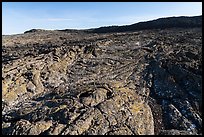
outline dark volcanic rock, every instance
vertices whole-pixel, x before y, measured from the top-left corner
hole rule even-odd
[[[116,33],[104,34],[88,33],[77,31],[33,31],[21,35],[3,36],[2,61],[2,134],[7,135],[155,135],[192,135],[202,134],[202,46],[202,35],[201,28],[175,29],[149,30],[125,33]]]

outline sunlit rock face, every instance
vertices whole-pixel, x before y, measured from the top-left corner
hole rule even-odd
[[[7,36],[3,36],[2,53],[2,134],[7,135],[159,135],[192,135],[202,134],[202,75],[202,28],[173,29],[160,29],[131,32],[97,34],[97,33],[78,32],[35,30],[29,31],[24,34]]]

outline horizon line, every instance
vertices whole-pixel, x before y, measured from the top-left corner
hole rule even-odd
[[[146,20],[142,20],[134,23],[128,24],[113,25],[103,26],[94,27],[84,28],[66,28],[56,29],[58,28],[53,29],[49,29],[37,28],[33,28],[25,30],[21,33],[4,34],[2,32],[2,36],[5,35],[3,36],[8,35],[13,35],[24,34],[24,32],[31,30],[36,30],[34,29],[38,30],[51,31],[69,30],[80,30],[78,31],[83,30],[87,30],[99,28],[104,27],[119,26],[124,26],[136,24],[142,22],[146,22],[156,20],[165,18],[180,17],[191,17],[202,16],[202,14],[200,15],[195,15],[191,16],[193,15],[188,16],[184,15],[185,16],[180,15],[182,16],[164,16],[152,19]],[[66,20],[70,20],[72,19],[68,19],[66,18],[67,19],[59,18],[50,18],[47,20],[54,21]]]

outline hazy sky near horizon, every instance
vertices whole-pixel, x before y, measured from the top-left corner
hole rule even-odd
[[[2,2],[2,34],[5,35],[22,33],[27,30],[34,29],[32,28],[41,29],[46,29],[50,30],[59,29],[85,29],[99,27],[103,26],[120,25],[127,25],[135,23],[142,21],[146,21],[162,17],[179,16],[193,16],[202,15],[202,2]]]

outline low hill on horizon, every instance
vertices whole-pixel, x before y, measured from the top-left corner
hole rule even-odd
[[[135,23],[130,25],[114,26],[106,26],[97,28],[85,29],[70,29],[58,30],[56,31],[71,32],[79,32],[98,33],[106,33],[119,32],[123,32],[144,30],[157,29],[176,28],[187,28],[202,27],[202,15],[198,16],[188,16],[170,17],[160,18],[148,21],[146,21]],[[40,32],[46,31],[47,30],[39,29],[32,29],[27,31],[23,32],[25,33]]]
[[[153,20],[141,22],[136,23],[131,25],[117,26],[112,26],[102,27],[91,30],[91,32],[98,33],[102,33],[119,32],[136,31],[141,30],[154,29],[158,29],[175,28],[189,28],[198,27],[202,27],[202,15],[198,16],[186,17],[188,16],[172,17],[160,18]]]

